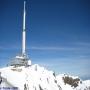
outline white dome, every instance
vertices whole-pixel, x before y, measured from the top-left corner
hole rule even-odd
[[[28,60],[28,64],[30,67],[31,63],[31,60]]]

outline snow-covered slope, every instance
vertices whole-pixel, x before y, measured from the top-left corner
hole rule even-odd
[[[90,80],[85,80],[87,81],[82,81],[82,84],[78,84],[80,85],[74,90],[90,90]]]
[[[78,79],[80,78],[78,76],[74,76],[63,74],[61,74],[56,77],[57,83],[57,84],[61,86],[62,90],[90,90],[90,80],[81,81],[83,80],[81,80],[77,82],[78,87],[77,85],[77,87],[71,86],[71,85],[66,83],[65,85],[63,78],[68,77],[72,78],[73,80]]]
[[[63,80],[63,76],[64,77],[66,76],[62,74],[61,75],[55,76],[55,73],[51,71],[46,70],[44,67],[40,67],[40,66],[36,64],[28,67],[13,67],[13,66],[2,68],[0,69],[2,80],[2,84],[1,82],[0,88],[5,87],[18,87],[18,90],[90,90],[90,83],[89,79],[88,81],[82,81],[82,83],[80,83],[78,84],[80,85],[75,88],[68,84],[65,84]],[[70,77],[75,78],[77,77],[73,77],[72,76]]]
[[[13,85],[13,87],[18,87],[19,89],[20,90],[24,90],[25,86],[26,88],[27,86],[28,90],[60,90],[57,84],[56,82],[55,84],[55,77],[53,72],[51,71],[49,71],[44,68],[39,66],[40,65],[33,65],[29,67],[18,67],[16,68],[12,67],[8,67],[0,69],[1,75],[4,79],[5,77],[9,83]]]

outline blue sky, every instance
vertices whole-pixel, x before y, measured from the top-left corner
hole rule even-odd
[[[59,73],[68,73],[74,75],[78,75],[83,78],[88,78],[90,79],[90,33],[90,1],[88,0],[26,0],[27,1],[26,8],[27,13],[26,14],[26,21],[27,41],[26,43],[27,47],[27,53],[31,59],[33,64],[36,63],[46,67],[47,68],[54,71],[58,74]],[[9,61],[19,53],[21,53],[22,26],[23,10],[23,2],[24,0],[0,0],[0,67],[2,67],[6,65]]]

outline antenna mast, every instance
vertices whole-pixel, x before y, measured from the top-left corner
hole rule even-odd
[[[26,19],[25,21],[26,17],[26,10],[25,9],[26,1],[24,1],[24,6],[23,19],[23,26],[22,39],[22,55],[25,55],[27,53],[25,52],[26,46],[26,30],[25,25]]]
[[[24,0],[24,5],[23,18],[23,24],[22,37],[22,54],[21,55],[17,55],[12,61],[10,64],[12,66],[16,66],[14,67],[18,66],[16,67],[21,66],[28,66],[26,65],[30,66],[31,64],[31,59],[30,61],[26,54],[26,30],[25,26],[26,22],[25,24],[26,20],[26,12],[25,8],[26,2]]]

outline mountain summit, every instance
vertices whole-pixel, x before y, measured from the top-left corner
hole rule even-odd
[[[5,89],[14,90],[90,90],[90,80],[83,81],[78,78],[80,77],[69,76],[71,75],[61,74],[56,76],[55,73],[56,72],[50,71],[49,71],[43,67],[42,67],[37,64],[32,65],[27,67],[23,66],[18,67],[12,66],[11,66],[3,68],[0,69],[0,90],[7,90]]]

